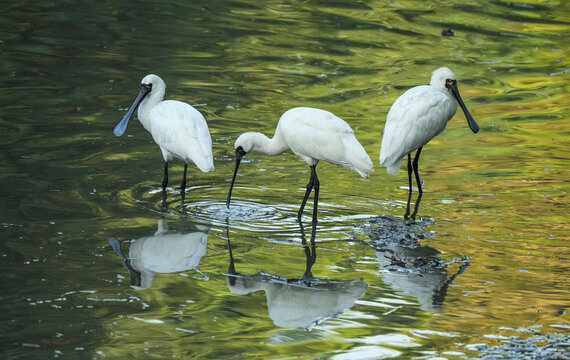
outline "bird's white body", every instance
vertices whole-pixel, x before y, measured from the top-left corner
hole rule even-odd
[[[263,134],[255,132],[248,132],[239,136],[235,143],[236,148],[241,146],[245,152],[255,151],[270,155],[276,155],[290,150],[303,159],[310,166],[315,166],[321,159],[341,167],[356,171],[363,177],[367,178],[369,172],[373,171],[373,164],[365,150],[356,138],[352,129],[346,122],[328,111],[314,108],[298,107],[286,111],[279,120],[274,136],[271,140]]]
[[[139,120],[146,130],[150,132],[155,143],[160,147],[165,163],[177,157],[187,163],[193,163],[203,172],[209,172],[214,170],[212,150],[212,143],[208,127],[205,119],[201,113],[187,103],[173,100],[163,100],[166,87],[164,81],[158,76],[152,74],[147,76],[142,80],[142,84],[152,84],[152,91],[140,104],[138,111]]]
[[[444,131],[447,123],[457,111],[458,103],[452,92],[445,87],[446,79],[455,79],[455,75],[445,66],[434,71],[429,85],[416,86],[408,90],[395,101],[388,113],[383,136],[379,160],[381,165],[386,167],[388,173],[395,174],[399,172],[403,157],[426,144],[433,138]]]

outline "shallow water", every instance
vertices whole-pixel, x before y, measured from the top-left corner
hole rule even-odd
[[[568,211],[570,126],[568,121],[570,8],[568,2],[436,1],[418,2],[404,1],[256,2],[247,0],[141,3],[24,1],[4,6],[0,16],[4,105],[0,110],[1,235],[0,240],[2,355],[6,359],[83,358],[329,358],[334,359],[427,358],[464,358],[477,356],[476,344],[496,344],[505,336],[557,332],[568,335],[569,279]],[[234,166],[233,142],[241,132],[252,130],[272,134],[281,112],[296,106],[321,107],[347,120],[374,162],[375,170],[369,179],[322,162],[318,167],[321,189],[314,249],[309,246],[311,201],[306,205],[303,233],[295,218],[310,174],[307,165],[290,153],[272,157],[249,153],[240,168],[229,211],[224,205]],[[421,163],[424,192],[414,220],[405,218],[408,196],[406,171],[391,177],[377,163],[387,109],[406,88],[429,81],[430,72],[443,64],[455,71],[463,98],[482,131],[473,136],[460,111],[444,132],[423,149]],[[153,71],[167,82],[167,98],[191,102],[206,116],[214,145],[215,173],[204,174],[190,166],[186,201],[181,203],[178,191],[183,169],[180,161],[171,164],[167,207],[161,204],[162,159],[158,148],[137,120],[120,139],[111,134],[136,95],[140,78]],[[146,289],[131,288],[131,275],[108,241],[115,237],[125,257],[158,262],[144,270]],[[440,31],[450,28],[456,35],[444,38]],[[418,201],[413,193],[410,213]]]

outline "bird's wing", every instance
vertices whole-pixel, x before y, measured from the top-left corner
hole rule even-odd
[[[453,115],[456,109],[452,111],[450,106],[441,106],[449,102],[445,94],[426,85],[415,87],[407,91],[394,102],[388,114],[384,131],[381,148],[380,161],[383,166],[397,165],[398,167],[403,156],[426,144],[434,137],[443,131],[447,122]]]
[[[340,135],[353,134],[352,130],[347,123],[342,120],[331,113],[323,110],[310,108],[295,108],[284,113],[280,120],[276,133],[283,136],[293,152],[302,157],[308,156],[320,160],[327,160],[327,157],[333,156],[339,150],[334,146],[333,141]]]
[[[311,159],[318,160],[324,160],[332,163],[358,172],[362,175],[372,170],[372,164],[368,155],[356,138],[352,129],[346,122],[328,111],[310,108],[295,108],[285,113],[280,122],[278,132],[284,136],[292,151],[311,164]]]
[[[151,111],[152,131],[153,138],[160,147],[163,153],[166,151],[175,157],[180,158],[186,162],[191,161],[203,171],[213,171],[212,141],[206,121],[199,111],[187,104],[179,101],[168,100],[160,103]]]

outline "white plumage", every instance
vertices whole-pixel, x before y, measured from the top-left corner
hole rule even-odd
[[[315,168],[319,161],[323,160],[331,163],[357,172],[363,177],[367,178],[369,172],[373,171],[373,165],[368,155],[356,138],[352,129],[346,122],[328,111],[314,108],[299,107],[288,110],[280,118],[273,138],[269,139],[266,135],[256,132],[248,132],[239,136],[235,143],[236,155],[236,165],[227,201],[228,207],[231,199],[231,194],[238,168],[242,157],[247,153],[254,151],[270,155],[276,155],[290,150],[303,159],[311,167],[311,176],[301,208],[298,214],[299,219],[311,190],[315,188],[315,195],[313,221],[316,222],[316,211],[318,199],[319,184]]]
[[[201,113],[191,106],[179,101],[167,100],[161,102],[149,111],[143,102],[139,108],[139,118],[142,124],[152,135],[153,139],[159,146],[162,152],[164,161],[167,162],[177,157],[187,163],[193,163],[203,172],[209,172],[214,170],[212,150],[212,142],[207,124]],[[144,125],[149,123],[148,127]]]
[[[115,135],[120,136],[125,132],[129,121],[134,111],[138,107],[138,118],[145,129],[150,132],[156,144],[160,147],[165,164],[163,186],[163,192],[168,182],[168,162],[175,158],[183,160],[185,164],[183,181],[181,187],[181,192],[183,199],[185,190],[187,163],[193,163],[203,172],[209,172],[214,170],[212,150],[212,142],[206,121],[199,111],[186,103],[173,100],[163,100],[166,87],[164,81],[157,75],[151,74],[144,77],[142,81],[140,91],[135,101],[121,122],[116,126],[114,131]]]
[[[355,171],[365,178],[369,177],[368,172],[373,171],[373,164],[365,150],[356,138],[352,129],[344,120],[327,111],[314,108],[301,108],[288,109],[281,117],[276,130],[274,138],[278,138],[287,144],[291,151],[303,159],[310,166],[316,166],[319,160],[323,160],[338,166]],[[241,141],[238,137],[235,147],[240,146]],[[242,142],[247,133],[241,135]]]
[[[432,73],[430,85],[423,85],[414,87],[408,90],[395,101],[388,113],[383,136],[379,160],[381,165],[387,167],[387,172],[391,174],[398,174],[403,157],[408,155],[408,167],[410,187],[411,192],[411,169],[415,173],[419,191],[422,192],[417,167],[421,150],[430,140],[445,130],[446,123],[456,114],[458,104],[462,107],[471,130],[475,133],[480,129],[469,113],[462,100],[457,89],[455,74],[446,67],[441,67]],[[418,150],[412,167],[410,155],[416,149]]]

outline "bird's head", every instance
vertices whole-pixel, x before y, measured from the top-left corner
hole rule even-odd
[[[154,74],[149,74],[144,77],[141,82],[141,88],[144,87],[147,89],[148,93],[155,92],[160,89],[165,90],[166,86],[163,80],[158,76]]]
[[[241,134],[236,141],[234,145],[234,146],[237,152],[238,148],[241,148],[244,153],[244,155],[251,152],[255,150],[255,144],[256,144],[254,132],[247,132],[242,134]]]
[[[122,136],[127,129],[128,123],[134,112],[139,106],[144,101],[149,98],[152,98],[151,102],[156,102],[162,100],[166,87],[164,82],[158,75],[150,74],[143,78],[140,87],[138,95],[127,113],[115,128],[113,133],[117,136]]]
[[[454,99],[455,99],[462,109],[466,117],[469,126],[473,133],[477,133],[479,131],[479,127],[467,109],[461,97],[457,86],[457,82],[455,74],[447,67],[441,67],[434,71],[431,78],[430,85],[433,87],[444,90],[449,92]]]
[[[454,73],[450,69],[446,67],[441,67],[432,72],[430,84],[432,86],[441,89],[447,89],[451,92],[450,87],[454,83],[456,87],[456,77]]]

